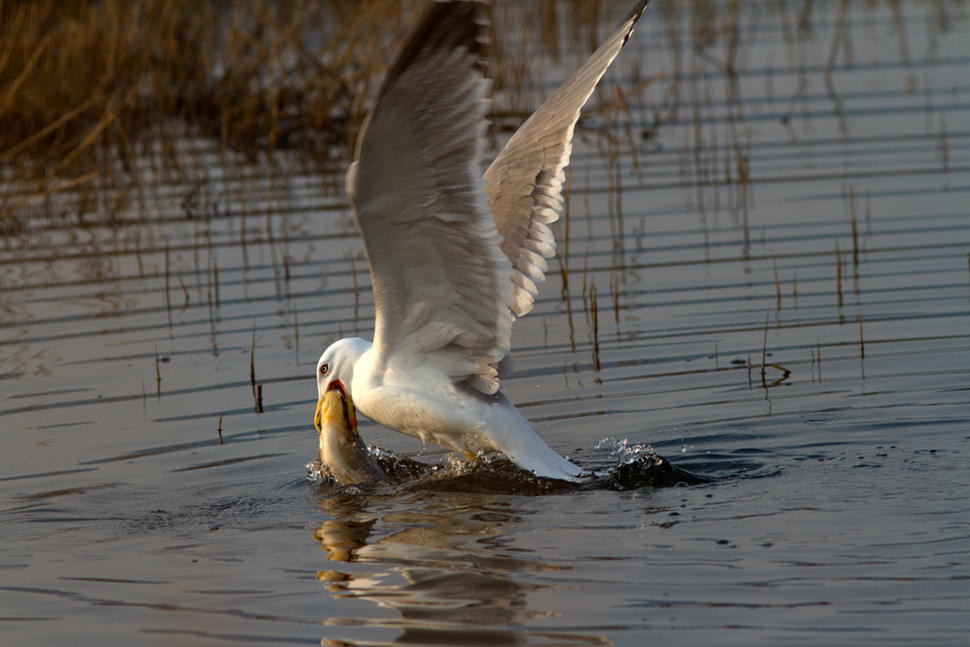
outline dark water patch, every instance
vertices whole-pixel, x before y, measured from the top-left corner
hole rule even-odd
[[[377,492],[409,493],[426,492],[477,493],[535,496],[590,490],[630,490],[686,486],[710,483],[713,479],[673,465],[647,445],[630,445],[625,441],[605,439],[596,445],[592,454],[583,456],[579,463],[588,470],[578,483],[541,478],[523,470],[503,456],[481,457],[472,461],[463,461],[447,455],[442,463],[424,463],[374,447],[367,448],[391,480],[389,485],[373,483],[342,487],[335,482],[324,464],[308,463],[308,479],[318,483],[317,495],[352,492],[358,493]]]
[[[28,502],[38,502],[66,496],[82,495],[93,491],[116,488],[120,485],[116,483],[100,484],[74,488],[69,488],[49,491],[26,495],[15,496],[15,500],[20,500]]]
[[[273,454],[262,454],[223,460],[194,465],[172,470],[173,473],[215,468],[247,462],[254,460],[264,460],[268,458],[274,458],[284,456],[284,454],[275,453]]]
[[[319,640],[312,638],[299,639],[283,634],[265,634],[217,632],[201,630],[156,629],[143,629],[144,634],[148,636],[164,636],[173,639],[186,640],[190,639],[212,641],[218,644],[235,643],[244,645],[251,644],[261,644],[280,645],[289,644],[320,645]],[[253,618],[261,620],[273,620],[270,618]]]
[[[51,622],[61,619],[56,616],[24,616],[12,617],[0,616],[0,622],[9,622],[13,623],[20,622]]]
[[[144,580],[128,579],[108,578],[100,577],[96,578],[80,577],[61,577],[57,579],[68,581],[92,582],[105,583],[130,584],[141,584],[150,585],[167,584],[171,583],[170,581],[158,580]]]
[[[688,471],[683,468],[674,466],[660,456],[649,457],[621,463],[614,469],[609,471],[606,477],[606,484],[610,489],[621,490],[637,490],[643,488],[677,487],[710,483],[712,480]]]
[[[78,516],[75,511],[61,510],[46,507],[33,510],[31,515],[15,520],[19,523],[38,525],[60,526],[65,530],[73,529],[79,531],[113,521],[118,522],[123,521],[124,517],[106,515],[90,516]]]
[[[7,481],[14,481],[34,479],[49,479],[65,475],[96,471],[96,468],[86,468],[82,469],[78,469],[51,471],[47,472],[30,474],[26,474],[14,476],[0,477],[0,482]]]
[[[690,475],[699,482],[718,482],[726,479],[741,478],[765,478],[777,476],[782,473],[782,469],[777,465],[766,464],[765,460],[776,461],[777,457],[771,453],[747,449],[728,452],[707,450],[701,455],[694,455],[678,458],[676,464],[681,470]],[[757,461],[754,457],[762,459]]]
[[[426,463],[398,455],[393,452],[369,446],[369,451],[389,478],[389,484],[366,483],[349,486],[341,486],[334,481],[324,464],[308,464],[308,478],[312,481],[319,482],[317,494],[381,492],[398,494],[423,492],[484,493],[532,496],[573,489],[575,485],[560,481],[538,478],[522,470],[504,457],[482,457],[472,461],[463,461],[451,456],[445,456],[440,462]]]

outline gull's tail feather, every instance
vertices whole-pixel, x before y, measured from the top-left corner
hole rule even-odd
[[[502,452],[519,467],[542,477],[574,482],[580,481],[583,469],[561,456],[549,447],[538,434],[530,422],[526,420],[504,395],[501,391],[489,397],[493,414],[491,426],[482,433],[486,441],[496,449]]]
[[[540,477],[557,479],[574,482],[579,482],[583,469],[559,455],[548,446],[529,425],[526,433],[526,428],[522,429],[515,439],[512,447],[508,447],[503,451],[516,465],[535,474]]]

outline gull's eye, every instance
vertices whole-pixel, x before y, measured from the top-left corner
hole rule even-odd
[[[327,375],[327,374],[329,370],[329,365],[327,364],[322,364],[319,368],[319,372],[321,376]]]

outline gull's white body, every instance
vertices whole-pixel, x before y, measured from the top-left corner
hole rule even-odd
[[[498,366],[510,353],[511,324],[530,311],[556,244],[549,227],[562,209],[562,184],[571,149],[571,138],[582,107],[627,39],[648,0],[642,0],[585,64],[526,121],[480,179],[479,161],[483,152],[488,83],[482,71],[488,36],[483,5],[467,0],[436,3],[410,40],[386,78],[376,105],[359,137],[356,159],[347,172],[348,193],[369,260],[376,307],[374,343],[356,338],[339,340],[323,353],[316,370],[321,399],[333,380],[339,380],[361,414],[382,425],[459,452],[500,451],[521,467],[544,477],[575,480],[583,470],[551,450],[499,389]]]
[[[378,424],[458,452],[501,451],[519,466],[540,475],[555,478],[576,478],[582,470],[552,451],[536,433],[531,425],[501,392],[486,395],[463,382],[453,382],[443,373],[428,365],[399,370],[382,368],[372,344],[358,337],[339,340],[327,350],[320,361],[332,367],[350,367],[349,371],[341,371],[342,382],[353,395],[356,409]]]

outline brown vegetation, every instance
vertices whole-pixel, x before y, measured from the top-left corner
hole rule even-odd
[[[0,167],[3,186],[0,221],[47,194],[110,178],[114,188],[137,180],[134,160],[149,157],[166,165],[178,166],[177,139],[189,136],[206,136],[253,159],[281,148],[300,148],[323,162],[334,148],[352,143],[373,84],[397,44],[403,13],[400,0],[304,2],[243,2],[195,3],[188,0],[0,1]]]
[[[324,171],[344,163],[384,69],[426,0],[242,0],[201,3],[179,0],[0,0],[0,232],[17,230],[32,211],[51,212],[44,199],[69,192],[81,202],[98,204],[99,220],[109,219],[125,202],[106,199],[139,186],[139,163],[176,173],[184,162],[183,141],[200,136],[252,161],[272,162],[277,151],[286,149],[308,154]],[[523,84],[528,74],[522,29],[513,42],[496,44],[492,71],[498,88]],[[557,13],[564,4],[551,1],[514,9],[518,24],[546,24],[542,45],[554,56],[558,55]],[[573,19],[566,22],[596,32],[597,0],[564,3]],[[504,109],[516,118],[516,106],[532,102],[513,95]],[[496,21],[510,13],[505,3],[497,3]]]

